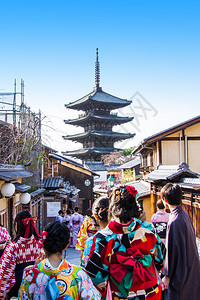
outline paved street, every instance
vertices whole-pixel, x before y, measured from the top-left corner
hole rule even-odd
[[[80,257],[81,251],[77,251],[73,248],[68,248],[67,251],[66,256],[66,260],[75,265],[79,266],[80,264]]]

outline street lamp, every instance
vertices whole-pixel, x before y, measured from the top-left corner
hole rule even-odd
[[[1,194],[5,197],[11,197],[15,192],[15,185],[11,183],[4,183],[1,187]]]
[[[111,173],[110,176],[108,179],[108,184],[111,189],[114,185],[115,181],[115,179]]]
[[[28,204],[30,201],[31,197],[29,193],[22,193],[20,196],[20,200],[21,204]]]

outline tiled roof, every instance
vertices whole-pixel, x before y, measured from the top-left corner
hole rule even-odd
[[[60,176],[56,176],[58,177],[44,177],[43,182],[43,188],[48,189],[55,189],[61,187],[62,181],[63,183],[63,178]]]
[[[40,194],[44,192],[46,190],[43,188],[39,188],[41,189],[38,189],[35,191],[31,193],[30,194],[32,198],[33,198]]]
[[[78,109],[80,108],[78,107],[83,107],[87,102],[100,103],[105,103],[114,107],[115,104],[116,108],[121,107],[127,106],[127,105],[131,104],[132,101],[128,101],[127,99],[123,99],[119,98],[107,93],[102,90],[99,89],[98,92],[95,88],[95,90],[83,97],[75,101],[65,105],[67,108]]]
[[[51,153],[53,154],[49,154],[49,157],[54,158],[58,160],[60,160],[71,164],[79,167],[83,169],[83,170],[87,170],[90,171],[90,170],[86,168],[81,164],[73,160],[62,156],[57,154]]]
[[[135,134],[127,133],[122,133],[110,131],[106,131],[90,130],[89,131],[77,134],[71,135],[63,136],[64,139],[75,140],[85,139],[87,137],[91,136],[102,137],[106,137],[116,139],[125,139],[130,138],[135,136]]]
[[[177,183],[183,188],[196,190],[200,190],[200,178],[181,178],[183,179],[179,182]]]
[[[84,124],[88,122],[88,120],[93,120],[102,122],[102,120],[110,121],[113,125],[116,125],[128,122],[134,119],[134,117],[123,117],[115,115],[95,115],[92,113],[88,113],[88,114],[78,117],[80,118],[65,120],[63,121],[67,124],[72,124],[81,126],[82,123],[84,127]]]
[[[121,149],[113,148],[99,148],[96,147],[92,148],[82,148],[78,150],[63,152],[64,155],[81,156],[83,156],[87,154],[92,153],[106,154],[116,151],[114,150],[119,150]]]
[[[150,185],[149,183],[142,180],[137,180],[139,181],[135,181],[127,184],[126,185],[134,186],[137,191],[138,191],[140,196],[145,196],[150,194]]]
[[[196,177],[199,175],[196,173],[191,171],[186,163],[182,163],[179,165],[159,165],[156,170],[146,175],[145,180],[146,181],[150,182],[163,181],[168,181],[180,178],[187,177]]]
[[[119,166],[118,169],[130,169],[135,167],[141,163],[140,157],[135,157],[135,158]]]
[[[31,186],[19,183],[20,182],[16,182],[12,184],[16,185],[15,186],[15,190],[19,192],[24,192],[28,191],[31,187]]]
[[[103,163],[104,162],[87,162],[85,163],[88,169],[90,169],[90,170],[95,172],[96,171],[105,171],[107,170]]]
[[[9,181],[15,179],[22,178],[31,177],[33,174],[27,171],[25,171],[25,167],[21,165],[13,166],[15,165],[6,165],[2,164],[1,166],[0,164],[0,179],[2,180]]]

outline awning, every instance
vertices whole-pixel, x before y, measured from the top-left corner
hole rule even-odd
[[[37,190],[31,193],[30,192],[31,198],[33,198],[42,193],[46,190],[42,188],[41,189],[37,189]]]
[[[70,198],[69,197],[69,201],[74,202],[76,202],[76,199]]]
[[[18,192],[22,193],[27,191],[32,187],[30,186],[16,182],[13,182],[13,183],[15,186],[15,190]]]
[[[71,191],[72,195],[75,195],[80,192],[80,189],[75,189]]]
[[[68,196],[65,194],[56,194],[56,197],[59,198],[66,199]]]

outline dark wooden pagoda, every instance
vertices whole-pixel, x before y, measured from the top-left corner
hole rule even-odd
[[[111,128],[115,125],[119,125],[131,121],[134,117],[121,117],[116,114],[118,113],[111,113],[111,110],[118,109],[130,105],[132,101],[130,101],[116,97],[105,92],[102,89],[99,85],[100,83],[100,71],[98,57],[98,48],[96,53],[95,76],[95,81],[96,85],[93,91],[85,96],[69,104],[65,104],[66,108],[84,111],[84,114],[75,119],[63,120],[67,124],[84,127],[84,132],[78,134],[63,136],[64,139],[79,142],[83,144],[83,148],[78,150],[63,152],[64,155],[76,157],[85,161],[100,161],[103,154],[107,154],[120,149],[114,148],[114,143],[118,141],[133,137],[136,134],[113,132]]]

